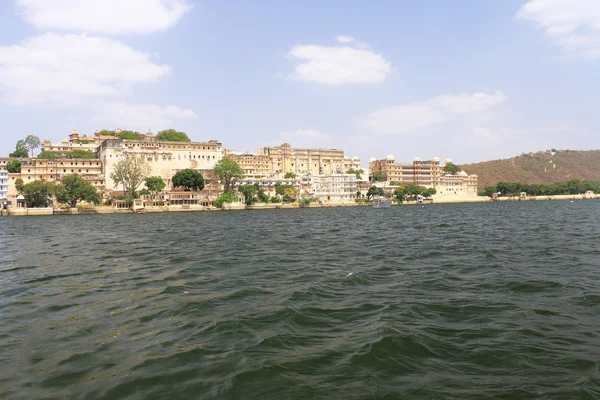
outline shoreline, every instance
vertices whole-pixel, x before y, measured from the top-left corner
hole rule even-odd
[[[305,208],[327,208],[350,207],[371,207],[372,203],[360,204],[353,202],[327,202],[317,204],[317,203],[301,206],[297,203],[259,203],[248,206],[244,204],[225,204],[223,208],[219,208],[212,206],[199,206],[193,205],[179,206],[145,207],[145,213],[195,212],[212,212],[246,210],[298,209]],[[487,203],[525,201],[555,201],[594,200],[600,199],[600,193],[592,196],[578,195],[560,195],[548,196],[500,197],[496,199],[480,196],[455,196],[445,195],[426,200],[422,205],[444,204]],[[87,207],[66,209],[60,208],[18,208],[2,210],[1,216],[42,216],[65,215],[90,215],[113,214],[135,214],[133,209],[119,209],[108,206],[98,206],[96,207]],[[392,207],[418,205],[416,200],[399,204],[393,202]]]

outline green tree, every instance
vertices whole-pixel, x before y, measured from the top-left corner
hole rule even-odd
[[[425,193],[423,195],[424,197],[428,197],[429,198],[436,194],[437,192],[438,191],[434,188],[427,188]]]
[[[406,183],[399,186],[394,192],[395,197],[396,197],[398,202],[401,203],[405,200],[415,199],[419,195],[426,197],[430,197],[431,190],[423,186],[418,185],[414,183]],[[435,188],[434,191],[432,194],[435,194]]]
[[[104,129],[99,132],[99,135],[104,136],[113,136],[115,135],[115,131],[114,130],[110,130]]]
[[[21,171],[21,162],[18,160],[11,160],[6,164],[6,168],[9,173],[20,173]]]
[[[152,192],[161,192],[166,186],[166,184],[161,177],[157,176],[153,176],[151,177],[147,177],[145,180],[145,184],[147,189]]]
[[[33,150],[38,148],[40,146],[41,142],[39,138],[39,137],[32,135],[28,135],[25,139],[24,141],[26,146],[29,150],[31,153],[31,157],[33,157]]]
[[[237,198],[235,194],[231,191],[226,191],[220,195],[215,201],[215,206],[220,208],[222,207],[224,203],[230,203],[236,200]]]
[[[492,195],[498,191],[496,185],[488,185],[484,187],[482,191],[482,195],[490,197],[492,197]]]
[[[28,157],[29,154],[24,140],[18,140],[16,144],[16,148],[14,152],[10,153],[9,152],[9,157],[13,157],[18,158]]]
[[[462,171],[461,167],[452,163],[448,163],[444,165],[443,170],[444,171],[448,173],[453,175],[461,171]]]
[[[175,129],[166,129],[168,130],[159,131],[156,136],[156,140],[160,141],[179,142],[190,142],[190,140],[186,133],[174,130]]]
[[[47,207],[51,206],[52,202],[50,198],[54,191],[54,186],[52,183],[41,180],[37,180],[30,183],[26,184],[22,186],[22,193],[24,197],[26,206],[29,208],[34,207],[34,208],[41,207]]]
[[[61,203],[70,205],[72,208],[76,207],[78,202],[83,201],[96,204],[100,203],[100,197],[96,190],[91,183],[80,176],[75,174],[70,174],[63,177],[61,183],[55,186],[55,192],[57,201]]]
[[[257,197],[260,201],[264,203],[268,203],[269,201],[269,196],[261,189],[259,189],[257,193]]]
[[[217,162],[213,169],[213,173],[220,180],[224,187],[224,192],[231,191],[237,182],[243,178],[243,170],[238,164],[235,160],[228,158],[223,158]]]
[[[357,179],[361,179],[361,177],[364,172],[364,170],[362,169],[355,169],[351,168],[345,172],[347,173],[345,174],[355,174]]]
[[[62,155],[56,151],[42,150],[37,156],[38,159],[56,159],[60,157]]]
[[[246,205],[250,205],[254,202],[254,197],[258,190],[258,186],[257,184],[255,185],[243,185],[238,187],[238,191],[244,195]]]
[[[381,174],[375,173],[377,174],[373,174],[373,181],[378,182],[382,182],[387,180],[387,178],[386,174]]]
[[[298,176],[296,174],[291,172],[287,172],[284,176],[284,179],[294,179]]]
[[[23,179],[19,178],[15,180],[15,187],[18,193],[21,194],[23,193],[24,186],[24,182]]]
[[[75,149],[67,152],[66,151],[65,157],[69,159],[91,159],[96,158],[95,154],[93,151],[80,149]]]
[[[150,174],[151,168],[147,161],[142,158],[134,157],[128,157],[115,163],[114,169],[110,176],[114,182],[115,188],[119,185],[123,185],[123,191],[129,193],[132,197],[136,197],[136,191],[139,186],[145,179]]]
[[[119,137],[120,139],[129,140],[141,140],[143,135],[139,132],[127,130],[124,130],[120,132]]]
[[[197,171],[193,169],[185,169],[180,171],[179,171],[173,176],[172,181],[173,185],[177,187],[183,187],[185,191],[195,190],[201,190],[205,187],[203,175]]]
[[[374,197],[375,196],[383,196],[385,192],[384,193],[384,189],[379,187],[373,186],[372,186],[368,189],[367,194],[367,199],[370,199]]]

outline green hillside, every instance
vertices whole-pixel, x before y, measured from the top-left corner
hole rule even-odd
[[[478,185],[480,189],[488,185],[500,182],[519,182],[531,184],[546,184],[576,179],[600,181],[600,150],[581,151],[571,150],[557,150],[553,149],[542,152],[523,154],[514,158],[460,165],[469,174],[478,174]]]

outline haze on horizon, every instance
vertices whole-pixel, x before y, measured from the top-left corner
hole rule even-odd
[[[18,140],[30,134],[60,142],[73,128],[88,135],[99,129],[161,130],[172,127],[186,132],[194,141],[220,140],[227,149],[256,151],[259,146],[289,142],[295,147],[333,147],[342,149],[350,156],[358,155],[366,167],[369,157],[383,158],[391,151],[398,161],[450,157],[458,164],[516,156],[520,153],[548,149],[600,149],[600,137],[594,134],[599,121],[597,108],[600,76],[600,3],[596,0],[511,0],[492,2],[461,0],[454,2],[369,2],[333,0],[326,2],[229,2],[178,0],[13,0],[0,3],[0,117],[4,124],[0,137],[0,155],[7,156]]]

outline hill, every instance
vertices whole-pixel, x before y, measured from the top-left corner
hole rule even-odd
[[[500,182],[518,182],[530,184],[547,184],[575,179],[592,180],[600,180],[600,150],[581,151],[571,150],[559,150],[554,149],[541,152],[523,154],[514,158],[461,165],[462,169],[469,174],[478,174],[478,185],[480,189],[488,185]]]

